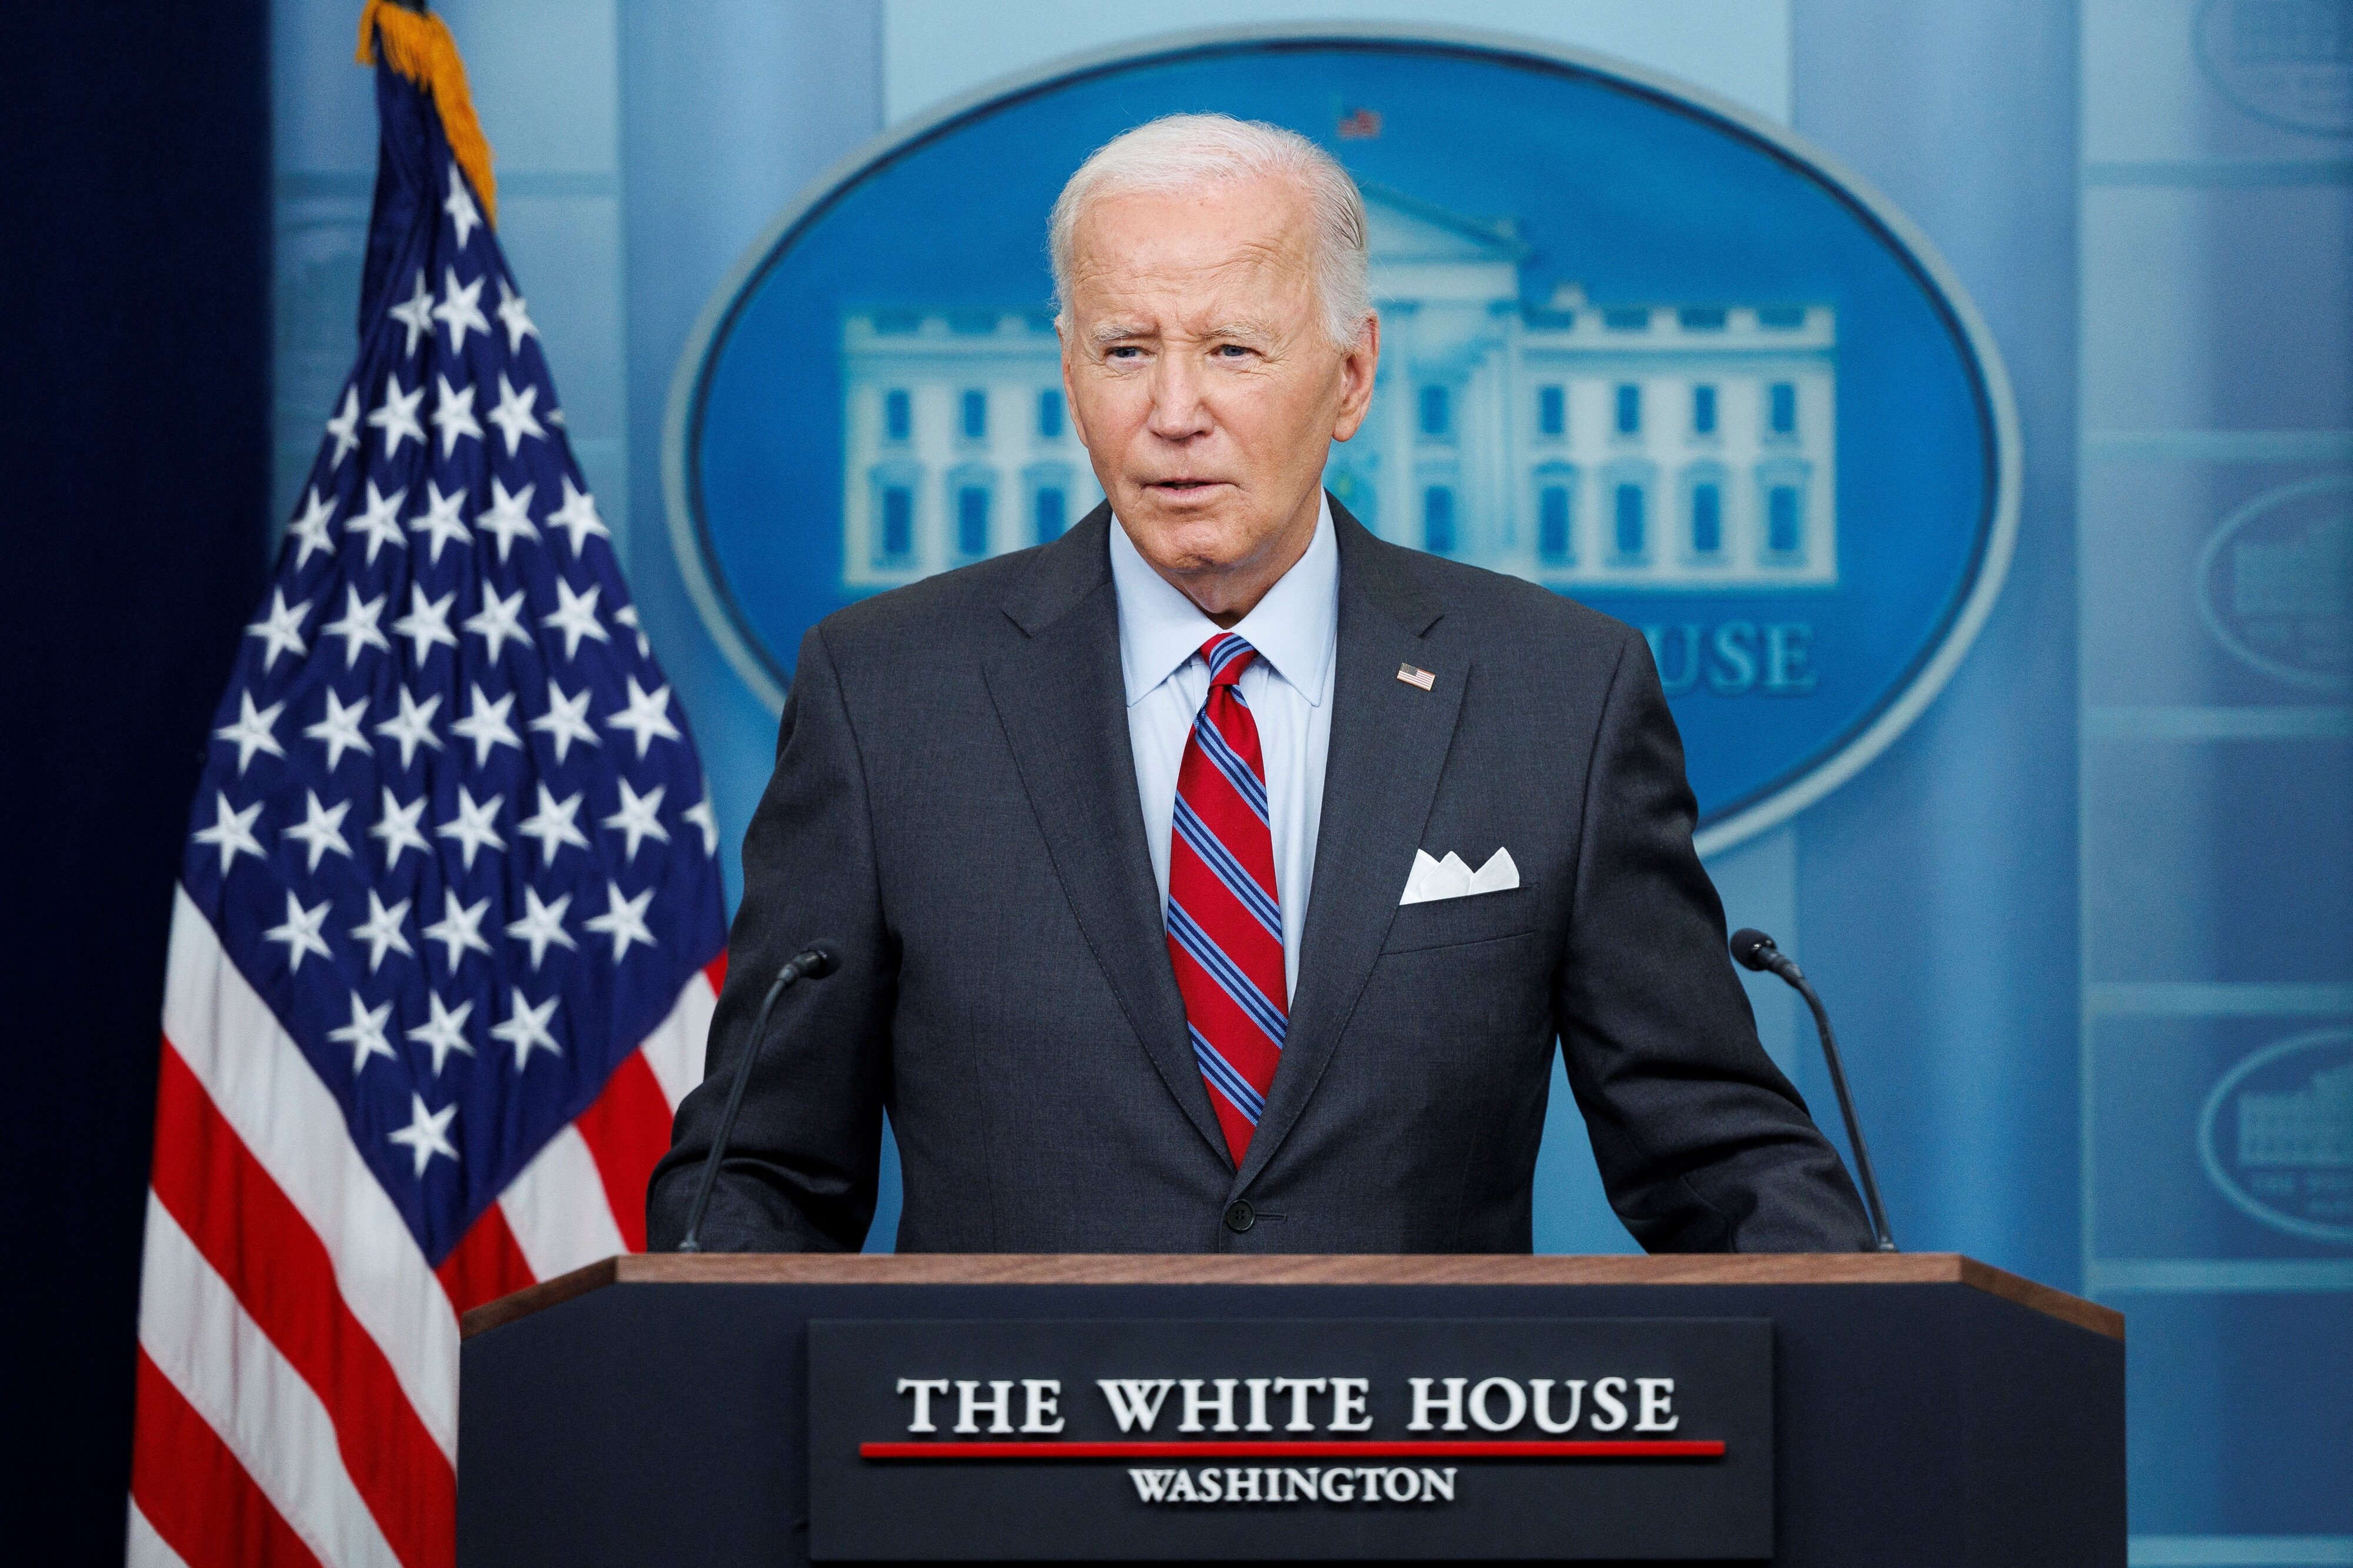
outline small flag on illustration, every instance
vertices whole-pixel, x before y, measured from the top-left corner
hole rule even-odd
[[[1368,108],[1359,107],[1343,116],[1337,122],[1337,135],[1342,140],[1367,140],[1378,137],[1382,127],[1382,118],[1378,112]]]
[[[175,894],[141,1309],[129,1561],[445,1564],[453,1561],[459,1313],[510,1290],[644,1244],[643,1191],[678,1099],[698,1080],[724,941],[716,824],[683,714],[639,627],[608,532],[569,446],[539,334],[498,243],[490,163],[451,39],[438,18],[370,0],[362,17],[362,61],[375,61],[382,151],[353,372],[340,396],[216,718]]]

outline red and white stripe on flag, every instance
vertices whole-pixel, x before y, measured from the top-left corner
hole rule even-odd
[[[536,1155],[436,1270],[351,1142],[341,1108],[290,1037],[228,958],[214,928],[183,891],[177,895],[170,945],[154,1157],[144,1247],[128,1561],[132,1564],[309,1564],[419,1568],[453,1562],[459,1313],[504,1293],[644,1244],[644,1192],[679,1100],[698,1081],[724,957],[691,978],[667,1018],[612,1075],[598,1099]]]

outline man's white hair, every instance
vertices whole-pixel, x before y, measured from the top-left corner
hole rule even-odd
[[[1294,131],[1209,112],[1167,115],[1126,132],[1095,151],[1069,179],[1056,202],[1050,221],[1050,250],[1060,324],[1067,326],[1076,229],[1086,205],[1099,197],[1142,193],[1183,193],[1271,176],[1290,182],[1307,201],[1313,230],[1311,251],[1314,274],[1331,342],[1344,350],[1354,346],[1371,311],[1366,208],[1355,180],[1331,154]]]

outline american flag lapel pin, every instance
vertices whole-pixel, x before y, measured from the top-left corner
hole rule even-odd
[[[1430,691],[1434,686],[1435,677],[1433,673],[1418,668],[1409,663],[1401,663],[1396,679],[1426,691]]]

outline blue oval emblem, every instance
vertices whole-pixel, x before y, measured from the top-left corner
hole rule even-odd
[[[2336,693],[2353,688],[2353,476],[2329,475],[2283,486],[2258,496],[2227,515],[2203,549],[2198,569],[2199,605],[2210,632],[2225,649],[2252,668],[2305,690]]]
[[[675,383],[664,453],[670,530],[691,591],[736,668],[776,706],[806,627],[857,597],[1055,537],[1102,496],[1063,411],[1044,240],[1046,216],[1065,177],[1097,144],[1159,113],[1211,109],[1290,126],[1330,146],[1365,189],[1385,344],[1372,414],[1354,441],[1333,447],[1326,485],[1381,536],[1535,580],[1641,626],[1651,643],[1683,734],[1708,853],[1782,820],[1862,767],[1934,698],[1992,607],[2017,528],[2018,447],[2006,377],[1972,307],[1902,215],[1779,127],[1635,69],[1544,46],[1462,35],[1286,28],[1189,37],[1064,66],[991,90],[879,140],[781,218],[712,300]]]
[[[2246,1058],[2218,1083],[2202,1108],[2198,1134],[2201,1161],[2211,1180],[2234,1206],[2269,1227],[2309,1239],[2353,1244],[2353,1028],[2320,1029],[2282,1040]]]

